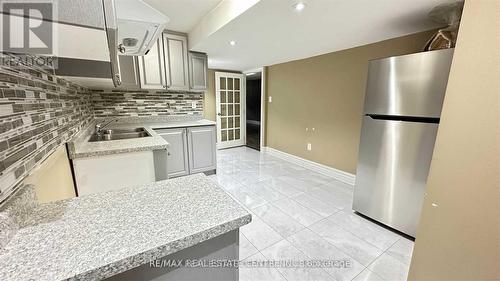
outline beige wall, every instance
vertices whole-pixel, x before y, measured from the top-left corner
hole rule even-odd
[[[215,121],[216,114],[215,107],[215,70],[211,69],[209,69],[207,74],[208,78],[208,86],[206,92],[205,90],[204,99],[204,118],[210,120]]]
[[[272,103],[267,103],[266,126],[266,145],[273,148],[341,170],[354,174],[356,170],[357,155],[361,125],[361,117],[364,100],[368,60],[372,59],[417,52],[421,50],[432,33],[432,31],[402,37],[354,48],[296,61],[271,66],[267,68],[267,95],[272,97]],[[305,150],[308,142],[312,144],[312,151]],[[310,130],[314,127],[315,131]]]
[[[39,202],[42,203],[55,201],[75,197],[76,195],[69,160],[67,154],[65,145],[62,145],[51,155],[22,182],[26,184],[33,184]]]
[[[409,275],[409,280],[500,280],[500,81],[500,1],[490,0],[468,0],[465,4],[461,26],[452,66],[429,177],[427,191]],[[433,208],[432,203],[438,204]]]

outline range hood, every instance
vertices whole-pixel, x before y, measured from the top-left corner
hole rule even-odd
[[[118,31],[118,45],[121,55],[129,55],[138,56],[145,55],[156,41],[161,34],[169,20],[166,16],[162,14],[141,0],[115,0],[116,20]]]
[[[115,88],[121,84],[121,79],[118,55],[123,55],[136,56],[145,55],[153,45],[161,34],[169,20],[168,18],[141,0],[103,0],[105,24],[110,57],[111,69],[111,75]]]

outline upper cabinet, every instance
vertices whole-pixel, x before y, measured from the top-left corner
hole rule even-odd
[[[208,61],[207,54],[194,52],[189,52],[189,72],[190,88],[193,90],[207,90],[207,83]]]
[[[140,89],[140,80],[138,71],[138,67],[137,60],[135,56],[118,56],[121,76],[122,82],[118,88],[131,89]]]
[[[167,87],[166,80],[165,71],[163,50],[162,39],[160,38],[153,46],[147,54],[143,56],[138,56],[138,65],[139,69],[140,79],[141,88],[146,89],[159,89]]]
[[[200,53],[188,52],[187,36],[179,34],[174,34],[165,32],[147,55],[138,58],[138,63],[141,88],[146,89],[166,89],[187,91],[188,90],[205,90],[207,87],[207,58],[206,54]]]
[[[104,29],[105,27],[105,21],[104,17],[103,4],[102,0],[88,0],[84,1],[78,0],[66,0],[62,1],[57,1],[57,14],[54,14],[52,18],[49,18],[53,21],[61,23],[68,23],[74,25],[99,28]]]
[[[163,33],[163,44],[165,64],[166,70],[167,88],[175,90],[189,90],[188,61],[187,41],[187,37],[175,34]]]

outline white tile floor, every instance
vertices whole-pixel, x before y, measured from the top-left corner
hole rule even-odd
[[[348,260],[351,266],[344,268],[240,268],[240,280],[252,280],[256,281],[269,280],[341,280],[385,280],[389,281],[406,280],[413,246],[412,241],[355,214],[351,210],[353,191],[352,187],[328,177],[246,147],[218,151],[218,174],[209,177],[217,182],[236,200],[248,209],[253,214],[253,221],[240,229],[240,259],[248,261],[261,260]]]

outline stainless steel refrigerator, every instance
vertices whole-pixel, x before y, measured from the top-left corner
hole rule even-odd
[[[369,61],[369,66],[363,119],[354,194],[353,209],[358,212],[406,234],[415,237],[418,225],[434,146],[454,49],[445,49]]]

